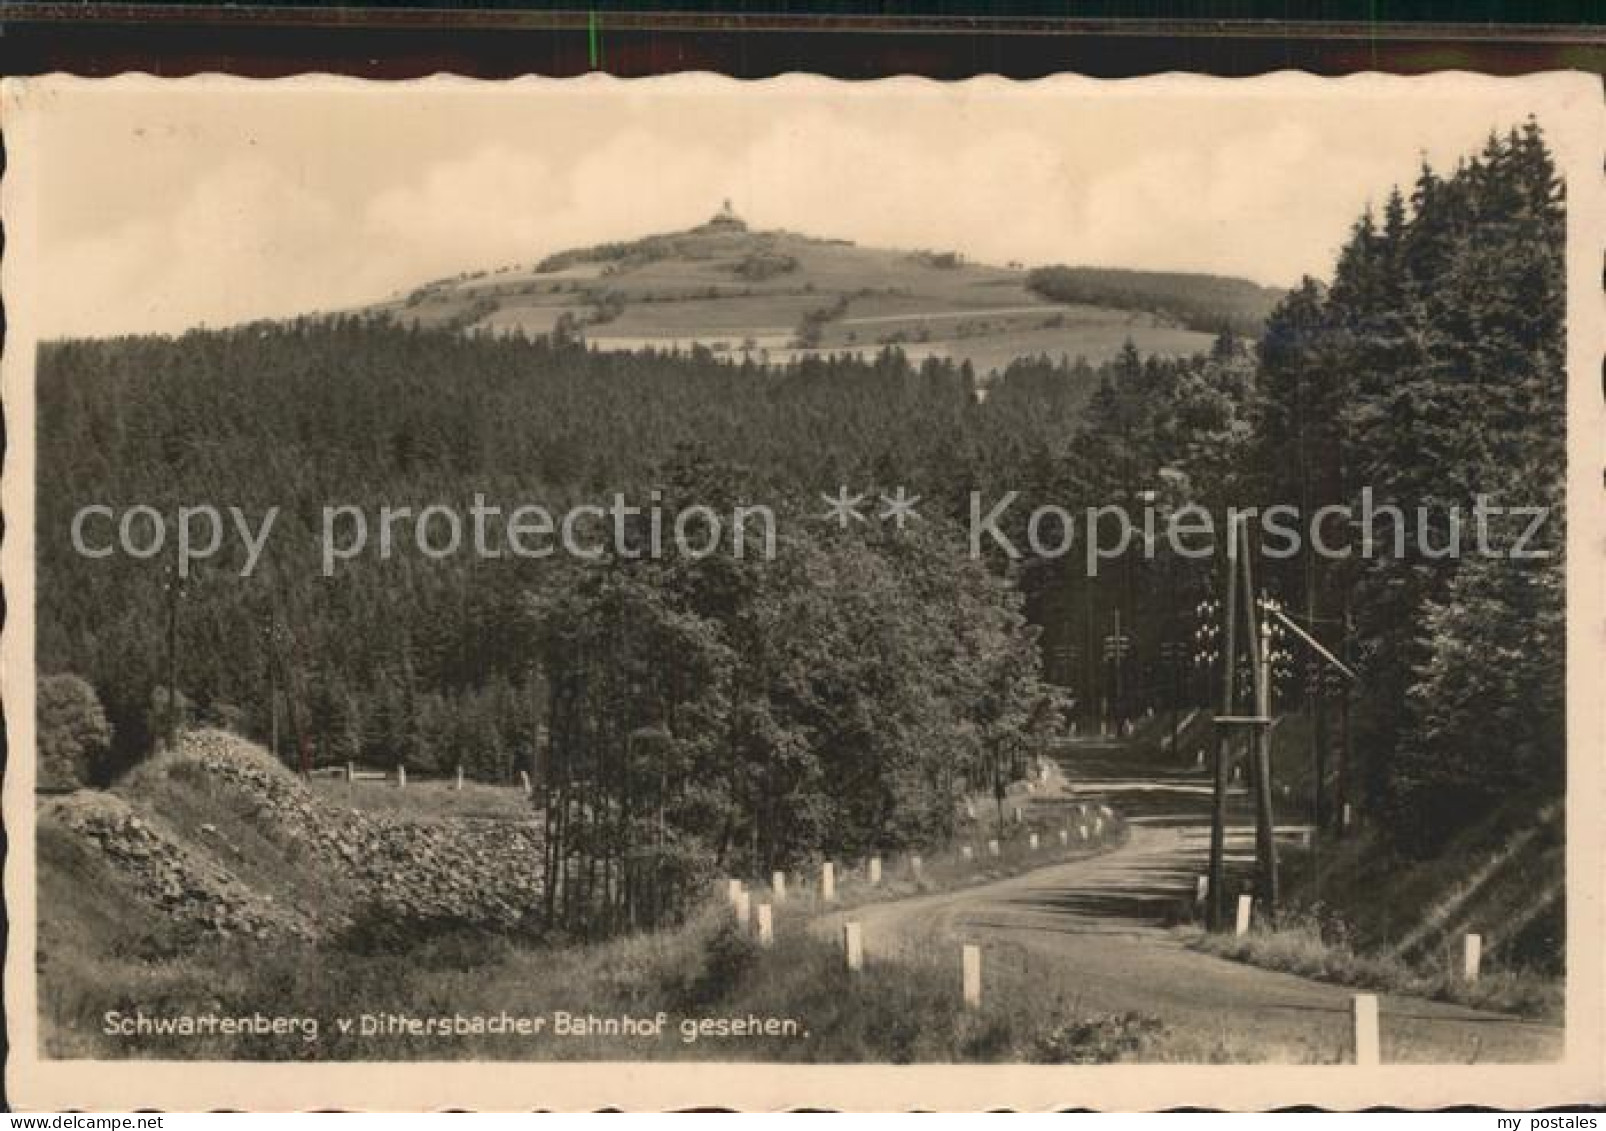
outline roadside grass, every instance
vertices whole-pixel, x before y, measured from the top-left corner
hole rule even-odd
[[[1022,816],[1018,823],[1008,818],[1001,827],[992,822],[972,821],[963,828],[954,845],[942,850],[920,854],[921,866],[917,877],[910,854],[882,856],[881,883],[871,884],[869,858],[834,864],[836,900],[827,906],[821,898],[820,868],[787,874],[785,900],[777,900],[772,883],[754,882],[748,885],[753,903],[770,901],[779,908],[801,906],[812,911],[841,910],[868,904],[943,892],[1000,880],[1039,868],[1100,855],[1127,841],[1128,825],[1117,811],[1100,809],[1097,803],[1019,794],[1006,805],[1006,814],[1019,804]],[[989,847],[994,840],[999,847],[996,857]],[[1030,846],[1033,833],[1038,836],[1038,847]],[[1067,833],[1064,846],[1058,838],[1061,830]],[[971,849],[968,860],[961,849]]]
[[[1274,928],[1258,924],[1243,936],[1207,933],[1196,927],[1177,928],[1193,949],[1243,963],[1346,986],[1444,1001],[1475,1008],[1560,1023],[1565,997],[1560,979],[1531,971],[1484,969],[1476,981],[1468,981],[1446,957],[1434,962],[1410,963],[1394,955],[1358,953],[1346,939],[1334,936],[1330,921],[1326,923],[1317,915],[1305,911]]]
[[[448,1059],[523,1060],[695,1059],[815,1062],[1005,1062],[1094,1063],[1145,1057],[1171,1037],[1154,1017],[1095,1013],[989,962],[982,1008],[964,1006],[958,946],[897,956],[871,955],[863,972],[847,972],[839,938],[820,937],[809,924],[823,910],[816,888],[789,877],[788,900],[776,904],[774,946],[760,947],[751,926],[739,929],[722,888],[680,928],[574,946],[436,921],[378,935],[347,931],[316,941],[268,941],[189,930],[140,903],[101,857],[65,834],[46,828],[39,838],[41,873],[39,980],[42,1049],[53,1057],[290,1060]],[[885,859],[881,884],[870,885],[865,861],[840,866],[833,910],[974,884],[1105,851],[1128,835],[1119,815],[1041,782],[1010,789],[1001,826],[989,807],[961,823],[961,838],[951,849],[926,854],[917,880],[908,857]],[[340,900],[279,845],[255,808],[220,786],[151,770],[129,784],[130,798],[153,807],[183,839],[219,837],[245,848],[229,857],[244,881],[284,902]],[[478,799],[472,786],[459,794],[444,783],[381,784],[319,781],[313,787],[327,803],[355,800],[429,820],[463,817]],[[105,1022],[110,1012],[151,1017],[272,1015],[317,1018],[317,1037],[110,1033]],[[399,1014],[414,1018],[493,1016],[503,1013],[542,1019],[547,1030],[534,1034],[362,1032],[361,1015]],[[723,1037],[697,1028],[699,1020],[774,1018],[783,1035]],[[574,1036],[554,1033],[557,1013],[598,1017],[607,1031]],[[667,1015],[663,1033],[630,1035],[621,1018],[655,1018]],[[530,814],[520,791],[483,787],[497,806],[516,793],[521,817]]]
[[[1558,1023],[1563,1011],[1566,944],[1565,841],[1562,807],[1546,795],[1513,796],[1501,811],[1467,827],[1437,854],[1423,859],[1404,855],[1377,830],[1357,802],[1352,831],[1340,840],[1326,834],[1314,848],[1279,842],[1285,912],[1277,931],[1259,922],[1245,938],[1200,933],[1192,903],[1179,905],[1180,932],[1196,949],[1246,963],[1344,985],[1418,996]],[[1273,777],[1279,784],[1275,804],[1279,822],[1306,823],[1312,819],[1311,719],[1297,713],[1283,716],[1272,732]],[[1463,938],[1470,932],[1482,936],[1483,965],[1477,982],[1466,982],[1461,967]],[[1149,734],[1147,752],[1161,740]]]
[[[348,782],[342,779],[315,778],[308,783],[319,799],[329,804],[383,813],[411,820],[467,819],[533,820],[537,812],[520,785],[500,786],[466,780],[460,793],[451,779],[423,780],[412,777],[405,788],[400,788],[392,781],[364,781]]]
[[[460,1059],[513,1060],[683,1059],[893,1063],[946,1062],[1104,1063],[1141,1055],[1165,1035],[1158,1020],[1134,1014],[1080,1014],[1071,1003],[1016,980],[990,981],[980,1009],[963,1005],[958,954],[871,959],[860,972],[847,971],[838,945],[810,936],[802,916],[784,925],[771,948],[761,948],[724,908],[712,903],[680,929],[587,947],[541,949],[479,934],[440,935],[403,954],[370,955],[317,946],[270,949],[225,941],[203,944],[182,957],[147,961],[58,952],[41,997],[45,1051],[55,1057],[302,1060]],[[104,1016],[111,1010],[155,1016],[267,1014],[318,1018],[317,1040],[299,1036],[113,1036],[102,1031]],[[416,1018],[497,1015],[546,1019],[537,1035],[429,1036],[390,1032],[341,1031],[335,1019],[394,1013]],[[557,1035],[558,1012],[613,1021],[627,1017],[648,1022],[647,1031]],[[751,1018],[770,1023],[771,1035],[718,1036],[699,1023]]]

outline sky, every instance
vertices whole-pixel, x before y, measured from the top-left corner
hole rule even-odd
[[[1281,286],[1329,274],[1337,248],[1360,211],[1414,178],[1424,158],[1440,168],[1479,148],[1490,130],[1520,123],[1531,111],[1521,82],[1335,84],[1297,78],[1273,85],[1057,82],[1049,86],[986,80],[953,86],[912,79],[860,84],[798,79],[756,84],[704,77],[626,81],[596,76],[567,83],[533,80],[507,85],[448,79],[392,86],[315,78],[277,84],[229,80],[76,80],[31,90],[38,142],[12,154],[11,167],[36,161],[39,336],[158,332],[359,306],[440,276],[532,260],[565,248],[689,227],[710,217],[727,197],[749,224],[890,247],[952,249],[981,262],[1061,263],[1214,272]]]

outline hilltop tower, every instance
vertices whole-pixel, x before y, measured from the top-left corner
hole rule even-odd
[[[726,197],[719,212],[704,226],[709,229],[717,230],[745,232],[748,228],[744,221],[735,213],[730,199]]]

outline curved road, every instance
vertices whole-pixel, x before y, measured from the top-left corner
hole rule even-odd
[[[1033,796],[1033,806],[1067,805],[1073,798],[1102,797],[1128,818],[1129,843],[1105,855],[1044,868],[994,883],[836,913],[821,924],[834,931],[845,917],[861,922],[866,955],[938,950],[956,954],[962,941],[983,944],[984,988],[996,978],[1023,978],[1081,1011],[1145,1013],[1158,1017],[1169,1027],[1170,1059],[1242,1059],[1285,1062],[1329,1062],[1350,1059],[1352,989],[1254,967],[1190,951],[1169,931],[1179,909],[1189,902],[1208,853],[1209,780],[1199,771],[1132,766],[1118,745],[1088,741],[1062,753],[1060,761],[1070,782]],[[1419,999],[1380,994],[1383,1062],[1510,1063],[1557,1059],[1563,1053],[1560,1027]],[[1237,797],[1228,846],[1234,892],[1252,859],[1252,831]]]

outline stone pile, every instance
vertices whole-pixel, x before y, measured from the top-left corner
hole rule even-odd
[[[316,870],[315,882],[298,885],[318,894],[314,905],[288,909],[242,882],[224,862],[227,853],[240,853],[213,824],[204,824],[189,844],[162,825],[161,814],[142,816],[118,794],[84,791],[49,802],[53,816],[105,854],[141,897],[150,899],[165,912],[210,929],[265,935],[315,935],[339,930],[360,918],[381,917],[404,929],[408,920],[447,921],[505,929],[531,923],[541,903],[541,834],[535,813],[525,820],[444,817],[419,819],[340,806],[320,797],[262,749],[225,731],[199,731],[186,736],[176,754],[147,769],[199,787],[195,792],[218,810],[217,823],[227,829],[230,815],[243,820],[299,867]]]
[[[86,846],[103,854],[137,900],[155,909],[180,928],[264,938],[289,936],[310,937],[314,931],[305,917],[292,910],[280,907],[243,883],[212,855],[191,850],[164,830],[136,814],[124,799],[111,793],[83,790],[45,802],[40,818],[70,832]]]

